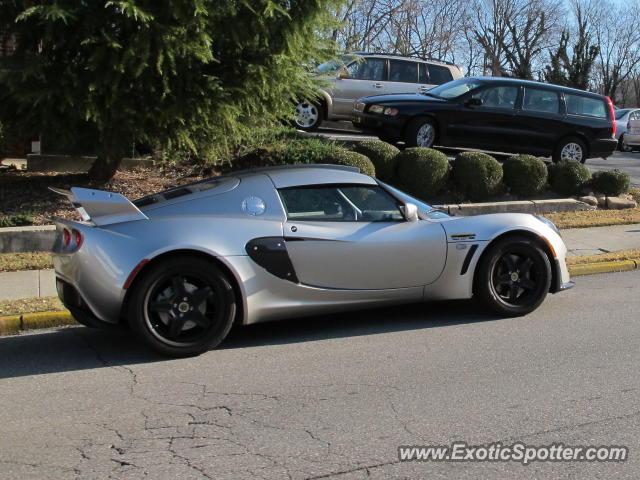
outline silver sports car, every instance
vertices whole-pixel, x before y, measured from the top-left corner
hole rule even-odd
[[[523,315],[536,309],[547,295],[572,287],[565,262],[566,248],[554,224],[544,218],[526,214],[496,214],[471,217],[451,217],[414,198],[351,167],[312,165],[267,168],[238,172],[179,187],[131,201],[119,194],[80,188],[56,191],[67,196],[83,217],[79,222],[58,219],[54,258],[59,297],[79,322],[92,327],[127,324],[152,348],[170,356],[196,355],[221,343],[234,323],[245,324],[349,309],[431,300],[477,298],[495,313],[508,316]]]

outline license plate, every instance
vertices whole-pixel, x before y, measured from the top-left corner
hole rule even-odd
[[[635,135],[639,135],[640,133],[640,128],[631,128],[629,132],[631,134]]]
[[[355,123],[361,123],[361,118],[356,116],[352,116],[352,122]]]

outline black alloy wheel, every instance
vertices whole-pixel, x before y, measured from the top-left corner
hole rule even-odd
[[[216,346],[226,337],[233,323],[236,310],[236,301],[232,286],[224,274],[213,264],[194,257],[176,257],[152,266],[136,286],[131,302],[132,310],[129,320],[133,330],[152,348],[166,355],[178,357],[196,355]]]
[[[534,240],[524,237],[511,237],[500,241],[489,248],[479,263],[475,290],[478,297],[485,305],[498,314],[508,316],[517,316],[524,315],[536,309],[542,302],[550,289],[551,277],[551,268],[549,260],[546,254]]]

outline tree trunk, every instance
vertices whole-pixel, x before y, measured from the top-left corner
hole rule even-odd
[[[99,152],[97,158],[88,172],[88,175],[91,180],[102,181],[108,181],[114,176],[122,160],[122,155],[113,151],[107,152],[105,151]]]

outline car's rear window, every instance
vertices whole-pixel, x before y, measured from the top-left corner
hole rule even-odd
[[[630,109],[622,109],[620,110],[616,110],[615,113],[615,117],[618,121],[620,119],[629,112]]]
[[[567,113],[573,115],[579,115],[603,118],[607,119],[607,113],[605,103],[603,100],[595,98],[586,97],[578,95],[565,93],[565,97],[567,109]]]
[[[440,65],[428,64],[430,83],[438,85],[451,81],[453,77],[449,69]]]

